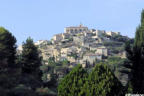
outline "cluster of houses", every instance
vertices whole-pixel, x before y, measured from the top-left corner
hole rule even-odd
[[[104,44],[104,42],[110,42],[108,43],[116,42],[115,40],[111,39],[111,37],[120,35],[120,32],[111,32],[113,31],[106,32],[105,30],[101,30],[89,29],[81,24],[79,26],[75,26],[69,27],[64,28],[64,33],[54,35],[51,40],[40,40],[36,42],[35,43],[36,47],[37,45],[39,49],[44,62],[47,65],[49,65],[48,61],[50,57],[54,57],[56,62],[62,61],[66,60],[70,62],[67,68],[63,67],[60,66],[60,67],[56,69],[55,67],[54,72],[55,75],[56,73],[59,77],[59,78],[63,77],[66,73],[66,71],[72,68],[78,64],[80,64],[84,67],[90,66],[94,66],[94,65],[96,61],[105,60],[109,56],[111,56],[111,54],[115,45],[115,44],[109,47]],[[124,51],[121,52],[115,55],[124,58],[126,57],[126,55]],[[19,55],[22,51],[22,46],[19,46],[17,52]],[[50,72],[47,76],[48,80],[50,79]]]
[[[88,62],[91,65],[93,65],[96,60],[101,60],[108,56],[109,54],[109,49],[104,46],[103,43],[104,41],[111,42],[111,39],[107,37],[118,35],[120,35],[120,32],[111,32],[113,31],[107,32],[103,30],[88,29],[88,27],[86,27],[81,24],[79,26],[75,26],[69,27],[64,28],[64,33],[54,35],[52,39],[51,40],[51,44],[50,42],[47,46],[43,46],[47,43],[46,42],[44,39],[42,42],[42,40],[35,43],[37,45],[43,44],[40,49],[44,60],[46,61],[50,57],[55,57],[55,59],[56,61],[67,60],[73,65],[70,66],[74,66],[76,64],[82,64],[85,68]],[[48,64],[47,62],[46,64]]]

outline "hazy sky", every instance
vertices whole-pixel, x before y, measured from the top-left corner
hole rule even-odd
[[[58,33],[62,33],[64,29],[64,27],[71,26],[76,26],[80,24],[81,21],[83,25],[87,26],[91,29],[92,28],[103,30],[112,31],[117,31],[121,32],[122,35],[126,35],[130,37],[134,37],[136,27],[137,27],[140,21],[140,15],[141,11],[144,7],[144,0],[0,0],[0,26],[4,27],[14,34],[14,35],[17,39],[19,45],[20,44],[24,41],[25,41],[28,36],[31,36],[35,41],[40,40],[50,39],[53,35]]]

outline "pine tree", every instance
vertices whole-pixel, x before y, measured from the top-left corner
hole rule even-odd
[[[3,96],[8,96],[7,94],[11,92],[11,88],[12,90],[16,85],[17,87],[18,81],[17,83],[18,79],[19,73],[17,66],[15,62],[16,56],[16,40],[15,38],[9,31],[2,27],[0,27],[0,92],[1,90],[0,95]]]
[[[23,43],[22,59],[22,71],[25,73],[31,74],[32,73],[37,72],[37,71],[39,68],[41,64],[41,59],[39,55],[37,47],[35,46],[33,40],[29,37],[26,41],[26,43]]]
[[[83,96],[84,92],[82,91],[83,85],[85,82],[88,74],[87,73],[82,67],[81,65],[77,65],[76,67],[72,69],[72,70],[69,74],[64,77],[64,78],[60,83],[58,87],[58,96]]]
[[[11,67],[11,68],[15,66],[15,61],[16,55],[15,57],[16,51],[16,46],[15,42],[16,44],[16,39],[15,38],[9,31],[2,27],[0,27],[0,71],[6,70],[6,69]]]
[[[136,30],[136,32],[133,46],[129,45],[131,44],[129,43],[126,44],[126,48],[125,48],[127,53],[127,57],[130,62],[130,64],[125,65],[126,67],[131,69],[131,76],[130,80],[132,85],[133,91],[133,93],[140,93],[138,94],[142,93],[140,94],[144,93],[144,9],[141,14],[141,23]]]
[[[27,42],[23,43],[22,58],[21,56],[22,60],[21,59],[22,67],[22,73],[24,74],[28,74],[34,76],[34,78],[37,78],[37,80],[41,80],[41,73],[40,69],[41,63],[41,57],[39,55],[38,49],[37,48],[34,44],[33,40],[29,37],[26,41]]]

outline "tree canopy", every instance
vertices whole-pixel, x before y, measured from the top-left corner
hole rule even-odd
[[[96,65],[95,67],[89,75],[86,70],[81,67],[81,65],[79,65],[72,69],[72,71],[67,75],[64,78],[61,82],[58,87],[58,96],[121,96],[123,93],[123,88],[121,84],[117,78],[116,78],[112,72],[105,64],[101,63]]]
[[[137,93],[142,94],[144,93],[144,61],[143,63],[144,59],[144,9],[141,14],[141,24],[137,27],[134,41],[134,44],[131,46],[129,42],[126,44],[126,48],[125,48],[127,52],[127,57],[130,63],[124,66],[126,66],[126,67],[131,69],[131,75],[130,79],[133,89],[133,93]]]

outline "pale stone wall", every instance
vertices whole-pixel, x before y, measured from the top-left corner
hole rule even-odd
[[[67,39],[70,38],[70,34],[68,33],[63,33],[62,36],[63,39]]]
[[[97,37],[102,37],[102,34],[105,34],[105,31],[103,30],[97,30],[92,33],[95,33]]]
[[[45,40],[39,40],[33,44],[38,45],[39,45],[47,41]]]
[[[97,48],[96,53],[99,54],[106,56],[108,56],[108,52],[107,48]]]
[[[83,61],[84,61],[88,60],[87,61],[91,63],[89,64],[93,64],[96,59],[101,60],[102,60],[102,56],[98,54],[87,54],[83,56]]]
[[[83,45],[81,44],[84,43],[84,37],[73,37],[73,41],[75,42],[75,44]]]
[[[86,37],[92,37],[93,35],[93,33],[91,32],[85,32],[84,35]]]
[[[85,27],[81,25],[80,26],[72,27],[68,27],[64,28],[64,32],[67,33],[69,33],[74,34],[79,33],[83,31],[88,31],[88,27]]]
[[[68,61],[72,62],[76,62],[76,60],[72,57],[68,57],[70,56],[67,57]]]
[[[62,34],[58,34],[52,37],[54,38],[51,38],[55,41],[61,41],[63,39]]]
[[[120,35],[120,32],[115,32],[109,31],[111,32],[106,32],[107,35],[112,36],[116,35]]]

